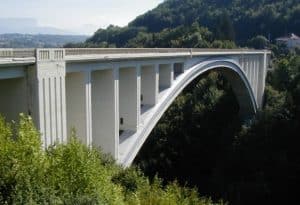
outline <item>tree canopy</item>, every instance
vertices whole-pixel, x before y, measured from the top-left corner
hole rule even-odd
[[[271,41],[280,36],[290,33],[300,34],[300,4],[298,0],[251,0],[247,1],[235,0],[166,0],[154,9],[138,17],[124,27],[120,27],[111,25],[104,29],[100,29],[90,38],[84,44],[68,44],[67,47],[199,47],[213,47],[217,45],[222,49],[228,45],[226,42],[221,46],[220,43],[226,41],[234,42],[239,45],[243,46],[247,45],[248,40],[257,36],[264,36]],[[258,45],[252,42],[248,45],[257,47]],[[219,41],[216,45],[213,41]],[[233,46],[230,43],[229,48]]]

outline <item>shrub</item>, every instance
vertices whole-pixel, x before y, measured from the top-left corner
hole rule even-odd
[[[68,144],[55,145],[45,150],[41,147],[40,135],[34,126],[31,119],[21,114],[19,123],[7,123],[4,118],[0,116],[0,204],[92,204],[114,204],[118,205],[127,204],[159,205],[170,204],[202,204],[204,205],[213,204],[210,199],[200,198],[195,189],[184,188],[180,187],[175,183],[163,187],[160,179],[156,178],[151,182],[145,177],[141,171],[134,167],[125,169],[115,163],[111,158],[104,155],[98,150],[93,148],[88,148],[73,137]]]

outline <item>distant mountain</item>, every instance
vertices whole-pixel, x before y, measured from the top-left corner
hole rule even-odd
[[[64,30],[52,27],[39,26],[36,20],[35,19],[27,18],[0,18],[0,34],[12,33],[31,34],[41,34],[62,35],[74,35],[77,33],[70,31]]]
[[[89,36],[79,35],[51,35],[39,34],[35,35],[27,34],[0,34],[0,48],[39,48],[48,47],[46,48],[61,47],[68,43],[77,43],[84,42],[88,37]]]

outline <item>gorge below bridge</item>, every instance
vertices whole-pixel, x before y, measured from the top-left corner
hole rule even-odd
[[[73,48],[59,49],[0,49],[0,113],[8,120],[17,120],[19,113],[29,114],[33,119],[41,134],[43,146],[47,147],[55,143],[66,143],[73,127],[81,141],[88,146],[101,147],[105,153],[109,153],[121,164],[129,166],[152,130],[167,109],[186,86],[196,78],[207,71],[214,70],[222,73],[230,83],[239,103],[241,118],[247,118],[254,115],[258,109],[262,107],[266,74],[269,62],[270,52],[265,50],[232,49],[228,50],[218,49],[128,49]]]

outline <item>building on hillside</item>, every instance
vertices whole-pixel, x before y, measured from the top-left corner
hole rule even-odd
[[[281,43],[282,43],[286,44],[287,48],[292,49],[297,47],[300,48],[300,37],[296,35],[293,33],[292,33],[288,35],[283,37],[280,37],[276,39],[276,42]]]

